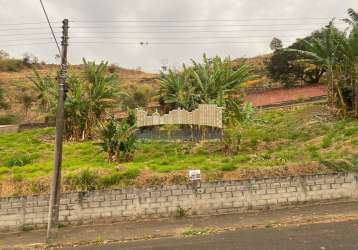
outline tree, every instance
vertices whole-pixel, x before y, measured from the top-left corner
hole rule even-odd
[[[167,74],[162,73],[160,78],[161,86],[161,90],[160,91],[163,104],[167,105],[171,108],[183,108],[187,110],[192,110],[198,107],[198,104],[205,103],[214,103],[225,107],[226,100],[231,96],[236,94],[241,89],[241,84],[254,78],[251,68],[247,64],[243,63],[234,69],[229,58],[223,60],[219,57],[209,58],[208,59],[204,53],[202,63],[199,63],[192,60],[193,66],[189,67],[183,66],[183,71],[177,71],[169,70]]]
[[[18,95],[19,102],[22,104],[24,111],[26,119],[28,117],[28,113],[32,105],[34,100],[33,99],[32,95],[30,94],[25,90],[23,90],[21,95],[19,97]]]
[[[115,75],[108,72],[108,63],[102,62],[97,65],[93,62],[88,62],[83,58],[84,68],[84,77],[82,78],[75,76],[69,78],[69,91],[67,95],[67,99],[65,105],[65,115],[66,113],[65,123],[66,133],[68,137],[76,140],[83,139],[93,138],[94,134],[94,130],[100,123],[106,119],[106,112],[117,104],[119,96],[125,93],[120,92],[118,83]]]
[[[347,12],[350,17],[350,18],[343,19],[345,22],[353,26],[357,26],[358,24],[358,12],[357,12],[351,8],[349,8]]]
[[[31,77],[29,78],[33,84],[33,88],[35,93],[37,94],[36,99],[38,103],[41,112],[54,114],[56,112],[57,102],[57,85],[54,78],[49,75],[45,75],[43,78],[35,68],[34,67],[33,70],[35,77]]]
[[[101,141],[100,145],[104,151],[108,154],[108,162],[117,162],[128,161],[133,159],[134,154],[135,150],[136,136],[136,128],[125,121],[119,122],[115,117],[111,117],[103,128],[101,134]]]
[[[274,37],[270,43],[270,46],[271,50],[276,51],[283,48],[283,45],[281,40],[275,37]]]
[[[305,63],[300,59],[304,59],[303,55],[295,51],[285,50],[275,50],[269,61],[266,62],[266,67],[272,79],[283,82],[284,86],[289,86],[299,81],[303,81],[310,84],[318,83],[326,70],[315,65]],[[303,39],[299,39],[294,43],[288,47],[289,49],[304,50],[308,47],[305,41],[312,41],[313,39],[322,37],[324,30],[314,31],[310,36],[308,36]]]
[[[0,60],[7,59],[9,58],[9,53],[8,53],[4,50],[0,50]]]
[[[98,65],[93,62],[88,62],[83,58],[84,65],[81,77],[74,75],[70,75],[67,80],[69,86],[65,103],[65,134],[68,139],[79,140],[90,139],[94,137],[94,131],[102,122],[106,120],[108,110],[112,108],[119,103],[118,97],[124,93],[120,92],[119,85],[114,74],[110,74],[108,68],[108,63],[102,62]],[[54,118],[57,108],[57,85],[51,76],[41,77],[35,70],[35,77],[31,79],[36,93],[40,111]]]
[[[353,28],[350,33],[344,33],[335,28],[332,21],[324,30],[323,37],[321,38],[316,38],[311,41],[305,41],[307,48],[303,50],[289,50],[291,51],[295,51],[301,54],[305,57],[304,62],[311,64],[316,65],[326,70],[328,75],[328,90],[329,104],[337,110],[342,116],[346,116],[348,112],[352,112],[355,117],[358,117],[358,100],[357,79],[356,77],[358,73],[358,31],[357,26],[353,25]]]

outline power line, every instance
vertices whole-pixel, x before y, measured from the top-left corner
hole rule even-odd
[[[238,29],[240,30],[172,30],[162,31],[164,30],[159,31],[155,30],[156,31],[147,31],[149,30],[143,31],[104,31],[84,32],[76,32],[76,34],[90,34],[88,33],[94,34],[92,33],[101,34],[156,34],[165,33],[163,34],[170,33],[225,33],[230,32],[228,33],[237,32],[266,32],[271,31],[278,32],[282,31],[283,32],[304,31],[308,32],[312,32],[314,30],[300,29],[279,29],[253,30],[242,30]]]
[[[104,20],[71,20],[71,23],[122,23],[120,22],[127,23],[142,23],[169,22],[236,22],[259,21],[268,21],[283,20],[287,21],[288,20],[330,20],[333,18],[331,17],[312,17],[290,18],[257,18],[235,19],[226,19],[228,18],[220,19],[188,19],[168,18],[164,18],[159,18],[123,18],[119,18]]]
[[[80,29],[91,28],[91,29],[98,28],[143,28],[151,27],[160,28],[196,28],[217,27],[221,28],[226,27],[262,27],[283,26],[307,26],[320,25],[324,25],[328,23],[285,23],[283,24],[230,24],[218,25],[216,24],[212,25],[208,24],[204,25],[154,25],[126,26],[116,26],[112,25],[98,26],[72,26],[70,27],[74,29],[78,28],[76,29],[82,28]]]
[[[0,31],[19,31],[34,30],[44,30],[49,28],[47,27],[24,27],[22,28],[14,28],[0,29]],[[52,27],[56,29],[62,28],[60,27]]]
[[[13,26],[28,25],[41,25],[46,24],[47,26],[47,22],[23,22],[21,23],[0,23],[0,26]],[[56,22],[51,22],[54,23],[62,23],[59,21],[54,21]]]
[[[52,27],[51,23],[49,19],[45,8],[43,4],[42,0],[40,0],[40,3],[42,7],[44,13],[48,24],[52,34],[54,40],[57,46],[58,51],[60,56],[62,56],[61,50],[56,37]]]
[[[97,40],[99,41],[77,42],[75,41],[71,44],[76,45],[101,45],[105,44],[122,45],[138,45],[142,46],[149,45],[201,45],[208,44],[206,45],[213,44],[262,44],[266,44],[269,42],[267,41],[244,41],[246,42],[238,41],[224,41],[192,42],[180,42],[172,41],[174,42],[169,41],[165,42],[151,42],[147,41],[129,42],[115,41],[101,40]],[[52,44],[49,42],[39,42],[35,43],[18,43],[6,44],[2,44],[2,46],[12,46],[29,45],[38,44],[36,45],[43,44]],[[282,41],[288,43],[294,42],[296,41]]]
[[[252,36],[217,36],[213,35],[211,36],[189,36],[184,37],[168,36],[157,37],[151,36],[144,37],[144,36],[139,37],[117,36],[104,36],[100,37],[92,36],[76,36],[72,37],[73,41],[79,42],[83,42],[82,38],[83,39],[91,40],[95,39],[99,40],[103,39],[110,40],[115,40],[119,41],[124,40],[140,41],[145,40],[175,40],[173,41],[182,40],[201,40],[205,39],[209,40],[214,39],[253,39],[272,38],[272,35]],[[26,41],[30,42],[31,40],[36,42],[45,40],[49,40],[52,38],[47,36],[47,37],[26,38],[8,39],[4,40],[0,40],[0,42],[9,42]],[[294,36],[285,35],[281,35],[280,38],[284,37],[288,38],[292,38]]]

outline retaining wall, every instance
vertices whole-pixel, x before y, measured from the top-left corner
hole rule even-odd
[[[256,179],[235,181],[225,181],[210,183],[195,183],[184,185],[176,185],[165,187],[158,187],[138,189],[106,190],[99,191],[66,193],[61,196],[60,219],[61,224],[84,224],[101,222],[113,222],[145,218],[155,218],[182,215],[200,215],[238,213],[254,209],[264,209],[273,208],[311,201],[320,201],[336,199],[358,199],[358,175],[351,173],[340,173],[336,174],[330,174],[277,178]],[[38,228],[46,227],[48,215],[48,207],[49,195],[39,195],[35,196],[0,198],[0,230],[5,231]]]

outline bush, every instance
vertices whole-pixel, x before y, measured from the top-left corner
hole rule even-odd
[[[321,145],[322,148],[327,148],[331,146],[333,142],[334,133],[330,133],[326,135],[323,139]]]
[[[0,72],[16,72],[20,71],[25,68],[25,66],[21,60],[13,59],[0,59]]]
[[[233,127],[229,128],[226,128],[224,131],[224,135],[222,141],[222,150],[225,155],[234,155],[238,153],[240,148],[240,145],[242,137],[241,133],[237,127]]]
[[[136,137],[136,131],[135,127],[127,123],[127,121],[119,122],[116,118],[112,117],[107,123],[104,127],[102,131],[102,141],[100,145],[104,151],[108,154],[108,160],[114,162],[128,161],[133,159],[135,149]]]
[[[73,189],[78,189],[82,191],[91,191],[96,189],[99,185],[99,177],[97,173],[88,169],[81,171],[79,174],[75,175],[70,175],[66,177],[65,178],[65,183],[71,187]]]
[[[5,161],[5,165],[9,167],[14,167],[16,166],[21,167],[32,163],[33,161],[33,157],[31,155],[27,154],[22,154],[20,155],[15,155],[10,158],[6,163]]]
[[[18,117],[16,115],[12,114],[8,114],[6,115],[0,116],[0,125],[5,125],[16,124],[18,121]]]

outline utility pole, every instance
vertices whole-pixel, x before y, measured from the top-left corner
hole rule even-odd
[[[62,28],[61,55],[61,63],[59,75],[58,102],[57,114],[56,119],[56,130],[55,153],[55,157],[50,199],[49,210],[48,226],[47,231],[47,241],[49,244],[53,240],[56,235],[58,227],[59,218],[59,214],[61,183],[61,175],[62,155],[63,141],[64,119],[64,103],[66,95],[67,88],[66,83],[67,61],[68,33],[69,26],[68,25],[68,19],[64,19]]]

